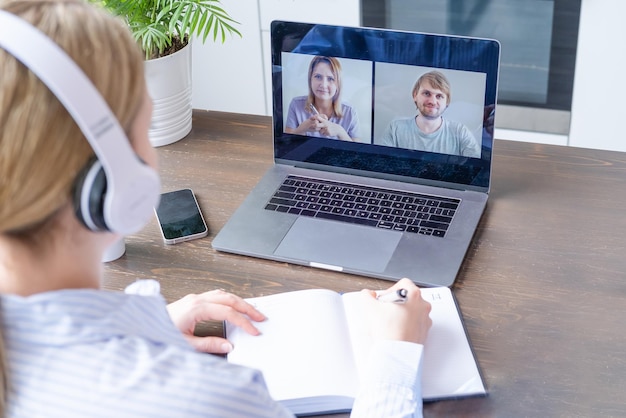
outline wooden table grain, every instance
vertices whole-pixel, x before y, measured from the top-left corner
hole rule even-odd
[[[428,403],[424,407],[425,417],[587,417],[626,416],[626,173],[626,157],[624,153],[496,140],[494,148],[493,179],[489,203],[453,288],[490,395],[484,397]],[[139,278],[152,278],[160,281],[165,298],[170,302],[187,294],[221,288],[246,298],[319,286],[341,291],[388,287],[386,281],[213,251],[210,242],[272,162],[271,119],[267,117],[195,110],[192,131],[186,139],[158,149],[164,191],[187,187],[193,188],[209,226],[209,237],[171,246],[163,244],[155,219],[139,233],[127,238],[125,256],[104,266],[103,288],[119,290]],[[221,333],[221,324],[209,324],[198,332]]]

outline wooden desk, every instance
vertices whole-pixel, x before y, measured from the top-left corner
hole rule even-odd
[[[623,416],[626,412],[626,218],[626,154],[507,141],[496,141],[493,168],[494,179],[489,203],[454,288],[489,391],[489,397],[440,402],[424,405],[425,417],[558,417]],[[321,286],[339,291],[387,287],[389,282],[217,252],[211,248],[211,240],[272,162],[271,121],[269,117],[194,111],[193,130],[188,138],[159,150],[164,191],[190,186],[196,193],[210,229],[210,237],[169,247],[163,244],[154,220],[140,233],[127,239],[126,256],[104,266],[104,288],[121,289],[139,277],[160,280],[164,296],[171,301],[190,293],[219,288],[247,297]],[[206,332],[219,332],[219,326],[214,325]]]

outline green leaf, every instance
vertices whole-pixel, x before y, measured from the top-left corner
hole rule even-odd
[[[89,0],[90,2],[104,7],[112,13],[125,19],[134,37],[145,52],[147,59],[154,53],[163,53],[166,48],[172,45],[173,37],[179,37],[183,39],[187,36],[198,35],[205,43],[210,33],[215,42],[219,39],[224,43],[228,35],[242,37],[236,26],[240,24],[235,20],[223,9],[219,0]]]

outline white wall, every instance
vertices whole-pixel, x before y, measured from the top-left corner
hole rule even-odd
[[[582,0],[582,5],[572,107],[572,117],[568,145],[589,148],[626,151],[626,134],[624,130],[626,123],[626,25],[623,20],[626,15],[626,0]]]
[[[192,104],[194,108],[249,114],[265,114],[264,71],[259,21],[258,0],[221,0],[221,4],[231,17],[241,23],[237,26],[243,37],[231,37],[223,44],[219,42],[214,43],[210,37],[203,45],[198,38],[194,40],[193,48],[192,69],[193,85]]]

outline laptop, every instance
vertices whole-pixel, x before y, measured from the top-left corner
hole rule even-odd
[[[493,135],[501,45],[495,40],[358,27],[275,21],[271,26],[274,163],[211,243],[216,250],[395,281],[406,276],[421,286],[452,286],[487,203],[491,180]],[[446,133],[429,142],[429,137],[418,141],[412,135],[418,123],[425,120],[446,125]],[[338,107],[343,117],[317,109],[318,94],[336,100],[338,90],[340,99]],[[447,96],[440,93],[446,85],[439,79],[428,78],[414,98],[413,91],[416,81],[425,73],[443,75],[447,83]],[[419,108],[421,94],[440,99],[450,97],[449,104]],[[443,119],[438,119],[436,113],[443,108]]]

